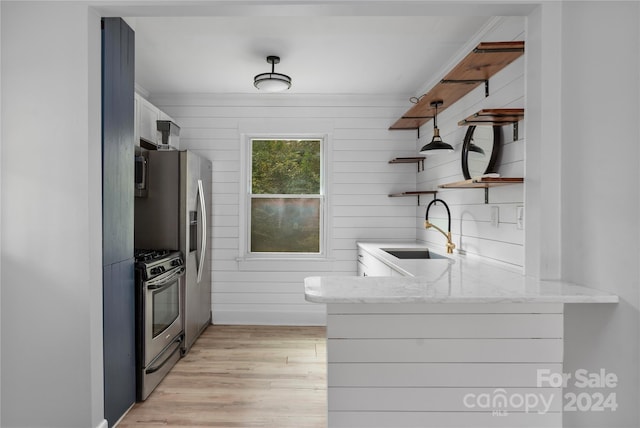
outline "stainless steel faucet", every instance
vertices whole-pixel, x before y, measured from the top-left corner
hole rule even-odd
[[[426,210],[425,217],[425,228],[428,229],[432,227],[441,233],[446,237],[447,241],[446,245],[448,254],[452,254],[454,248],[455,250],[455,245],[452,241],[451,236],[451,217],[450,210],[447,204],[443,200],[434,198],[428,205]],[[429,210],[433,204],[437,202],[441,202],[446,209],[448,218],[448,232],[443,231],[442,229],[435,225],[429,222]]]

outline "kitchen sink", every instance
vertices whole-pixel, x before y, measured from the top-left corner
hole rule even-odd
[[[426,248],[413,248],[387,249],[383,248],[382,250],[390,254],[399,259],[447,259],[447,257],[432,252]]]

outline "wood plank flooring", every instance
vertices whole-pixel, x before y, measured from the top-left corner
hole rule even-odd
[[[326,427],[326,331],[324,327],[238,326],[216,326],[212,325],[201,336],[188,354],[181,359],[145,402],[136,404],[117,426],[121,428],[166,426],[171,427],[226,427],[313,428]]]

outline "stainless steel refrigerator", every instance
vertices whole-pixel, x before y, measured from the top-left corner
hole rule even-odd
[[[201,333],[211,322],[211,290],[212,282],[209,231],[212,191],[212,174],[210,161],[190,151],[149,150],[143,153],[146,158],[146,197],[137,197],[135,203],[135,248],[140,249],[157,249],[180,250],[184,258],[186,271],[181,289],[182,295],[182,313],[185,337],[183,353],[187,352]]]

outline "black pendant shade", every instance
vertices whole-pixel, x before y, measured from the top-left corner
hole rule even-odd
[[[434,134],[431,142],[422,147],[419,154],[434,154],[448,152],[453,152],[454,150],[452,146],[442,141],[439,132],[437,125],[437,110],[438,106],[442,105],[444,101],[438,100],[440,101],[433,101],[430,105],[435,109],[434,120]]]
[[[472,138],[468,147],[468,151],[472,154],[477,157],[480,157],[485,155],[485,151],[479,146],[478,146],[473,143],[473,139]]]

